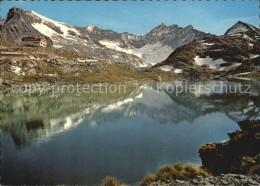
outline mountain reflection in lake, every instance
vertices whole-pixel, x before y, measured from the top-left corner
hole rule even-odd
[[[122,95],[110,95],[62,94],[54,97],[47,94],[43,96],[31,96],[19,94],[0,94],[0,116],[2,139],[2,184],[82,184],[95,185],[106,176],[114,176],[126,183],[133,184],[139,181],[149,173],[156,173],[159,167],[167,164],[184,163],[201,164],[197,151],[202,144],[221,141],[227,138],[227,132],[238,129],[236,122],[240,120],[259,118],[260,101],[259,97],[260,91],[260,80],[243,81],[244,84],[251,84],[251,94],[212,93],[206,94],[202,92],[176,94],[163,91],[157,91],[155,85],[141,87],[129,90],[127,94]],[[188,82],[190,84],[216,84],[220,81]],[[227,84],[235,85],[239,82],[223,81]],[[175,85],[183,82],[174,81],[169,84]]]

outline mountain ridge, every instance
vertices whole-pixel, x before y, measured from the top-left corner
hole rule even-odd
[[[103,29],[98,29],[100,28],[95,27],[94,37],[99,38],[99,42],[109,48],[116,48],[127,53],[136,55],[140,57],[144,62],[151,63],[156,63],[167,58],[170,53],[177,48],[186,44],[194,40],[212,36],[212,35],[203,32],[195,29],[190,25],[183,28],[173,24],[174,25],[167,26],[161,23],[147,33],[138,36],[125,32],[121,34],[110,30],[105,34]]]

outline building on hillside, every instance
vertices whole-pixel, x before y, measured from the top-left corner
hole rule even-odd
[[[47,38],[45,37],[39,37],[41,38],[33,37],[23,37],[22,40],[22,45],[25,46],[41,47],[47,47]]]

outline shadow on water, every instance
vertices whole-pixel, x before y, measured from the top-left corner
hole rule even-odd
[[[179,93],[166,91],[167,85],[177,88],[180,84],[195,85],[217,85],[220,81],[185,82],[177,81],[165,83],[159,90],[156,84],[134,88],[128,88],[126,94],[72,94],[66,93],[53,96],[47,93],[41,96],[29,96],[25,94],[2,94],[0,98],[0,118],[2,134],[2,146],[3,164],[2,169],[4,173],[2,177],[3,183],[10,184],[34,184],[38,183],[45,184],[84,184],[95,185],[107,175],[115,176],[127,183],[132,184],[140,180],[149,173],[156,172],[159,167],[166,164],[173,164],[178,162],[200,164],[200,160],[197,151],[201,144],[227,139],[226,133],[238,128],[235,122],[246,119],[254,119],[260,117],[260,82],[256,80],[239,82],[231,81],[221,81],[226,85],[235,86],[239,83],[251,85],[249,94],[242,93],[207,92],[199,87],[193,92]]]

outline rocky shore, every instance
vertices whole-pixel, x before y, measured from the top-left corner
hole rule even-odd
[[[250,185],[254,185],[259,186],[260,182],[260,175],[254,175],[248,176],[240,174],[222,174],[218,176],[202,177],[204,176],[197,176],[193,179],[189,180],[177,180],[173,181],[161,182],[160,180],[149,185],[154,186],[160,185],[169,186],[186,186],[201,185],[205,185],[209,186],[210,185],[214,186],[233,185],[237,186]]]
[[[227,134],[229,135],[229,139],[222,142],[201,145],[199,152],[202,162],[202,167],[196,168],[190,165],[183,166],[180,164],[173,166],[165,166],[160,168],[157,175],[149,175],[138,184],[142,186],[149,185],[154,186],[161,185],[170,186],[181,185],[185,186],[198,185],[234,185],[238,186],[247,185],[260,185],[260,120],[246,120],[238,123],[241,130],[237,130]]]

